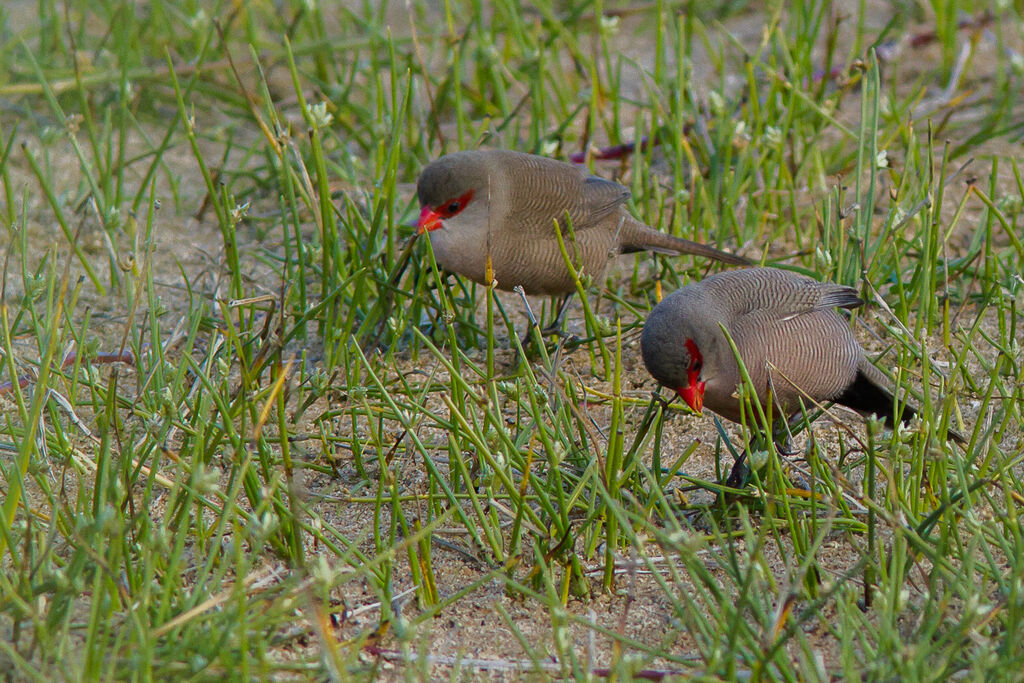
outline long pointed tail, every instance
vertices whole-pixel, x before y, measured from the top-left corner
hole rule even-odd
[[[641,251],[651,251],[671,255],[691,254],[734,265],[753,265],[751,261],[745,258],[710,246],[657,231],[627,216],[620,232],[621,253],[633,253]]]

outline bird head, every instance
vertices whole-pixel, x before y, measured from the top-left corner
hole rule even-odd
[[[488,176],[488,171],[481,156],[474,152],[457,152],[440,158],[429,164],[422,171],[417,183],[417,194],[421,208],[417,229],[418,235],[445,227],[444,223],[460,216],[468,216],[464,213],[469,207],[477,208],[486,203]],[[468,213],[475,214],[475,210]]]
[[[684,345],[687,350],[689,358],[685,373],[685,383],[676,387],[675,390],[691,409],[698,413],[702,413],[704,394],[706,382],[701,379],[703,366],[703,357],[695,342],[689,338],[685,340]]]
[[[674,390],[692,410],[698,413],[702,412],[706,384],[705,369],[705,360],[697,339],[703,339],[691,316],[687,315],[689,302],[686,297],[676,296],[671,302],[667,299],[654,309],[648,317],[641,336],[641,349],[644,363],[651,375],[661,384]]]
[[[453,217],[462,212],[473,199],[475,190],[470,190],[442,202],[435,206],[427,205],[422,205],[417,227],[417,234],[429,232],[443,227],[442,221]]]

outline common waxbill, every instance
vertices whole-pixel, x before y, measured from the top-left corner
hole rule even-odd
[[[897,420],[910,421],[917,413],[910,405],[897,408],[884,374],[869,362],[837,307],[852,309],[864,304],[853,288],[822,282],[793,272],[770,268],[752,268],[716,274],[671,293],[650,312],[641,336],[642,357],[648,370],[658,382],[676,391],[690,407],[699,413],[703,406],[730,420],[740,421],[741,405],[737,393],[742,382],[738,364],[721,326],[727,329],[749,374],[759,402],[765,407],[771,390],[775,415],[789,417],[799,412],[801,398],[811,408],[814,401],[839,403],[865,415],[876,414],[892,427]],[[963,437],[950,431],[950,437],[961,442]]]
[[[489,253],[497,288],[508,291],[519,284],[529,294],[571,294],[576,287],[559,247],[554,223],[557,219],[568,251],[577,269],[596,278],[601,275],[612,256],[646,250],[675,255],[689,253],[737,265],[750,265],[749,260],[705,245],[655,231],[630,215],[623,205],[630,193],[623,185],[591,175],[576,165],[512,150],[460,151],[442,157],[425,166],[417,182],[417,193],[421,208],[417,232],[428,232],[437,264],[480,283],[487,284],[486,266]],[[570,221],[575,243],[569,235]]]

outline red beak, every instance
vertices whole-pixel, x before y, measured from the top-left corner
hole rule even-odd
[[[685,387],[678,388],[677,392],[688,406],[699,415],[702,411],[705,387],[705,381],[696,381]]]
[[[420,234],[441,228],[442,226],[440,213],[432,209],[428,206],[423,206],[420,215],[417,225],[417,234]]]

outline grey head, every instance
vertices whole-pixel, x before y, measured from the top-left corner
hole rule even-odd
[[[486,189],[489,170],[486,153],[478,151],[462,151],[446,155],[428,164],[422,171],[417,182],[417,194],[421,207],[429,207],[434,210],[445,209],[446,203],[454,201],[468,192],[473,192],[474,196],[483,194]]]
[[[714,382],[720,370],[727,365],[718,357],[724,344],[724,336],[719,325],[721,318],[718,308],[704,296],[703,289],[697,286],[686,286],[669,295],[652,310],[645,323],[641,336],[641,350],[644,363],[651,375],[661,384],[677,392],[698,412],[703,404],[704,385],[709,381]]]

